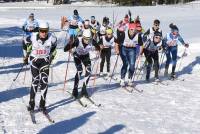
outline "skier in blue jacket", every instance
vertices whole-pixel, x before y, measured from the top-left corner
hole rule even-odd
[[[168,76],[168,70],[170,62],[172,61],[172,68],[171,77],[172,79],[176,78],[175,72],[177,61],[177,56],[178,46],[179,42],[187,48],[189,47],[189,44],[185,43],[183,39],[179,33],[179,30],[177,26],[172,23],[169,26],[171,30],[170,34],[169,32],[164,39],[164,43],[165,41],[163,48],[165,48],[166,56],[167,59],[166,62],[164,75],[167,76]]]

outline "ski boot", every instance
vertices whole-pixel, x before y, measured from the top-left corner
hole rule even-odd
[[[79,96],[89,98],[89,95],[86,89],[86,88],[85,84],[82,88],[81,95]]]
[[[78,89],[76,88],[74,88],[72,94],[73,97],[77,99],[78,97]]]
[[[176,79],[176,75],[173,71],[173,73],[171,73],[171,78],[170,76],[171,80],[172,80]]]

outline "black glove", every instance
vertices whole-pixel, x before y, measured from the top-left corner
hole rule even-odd
[[[187,48],[189,47],[189,44],[187,43],[183,45]]]
[[[23,58],[23,63],[27,65],[28,65],[28,56],[27,56]]]

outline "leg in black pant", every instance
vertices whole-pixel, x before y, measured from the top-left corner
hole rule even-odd
[[[101,58],[100,68],[100,72],[103,72],[104,65],[106,56],[106,52],[105,49],[102,49],[101,52],[101,56],[100,54]]]
[[[90,54],[86,55],[82,58],[82,61],[85,67],[86,71],[84,72],[86,72],[83,85],[82,89],[81,94],[82,95],[86,97],[89,97],[88,93],[86,88],[90,78],[91,74],[91,61],[89,55]]]
[[[39,82],[39,77],[40,73],[39,75],[39,69],[38,64],[34,61],[33,60],[31,67],[32,79],[32,83],[30,93],[30,97],[29,106],[28,110],[34,110],[35,104],[35,96],[38,88]]]
[[[155,71],[155,79],[159,79],[158,75],[159,69],[159,60],[158,51],[155,51],[152,56],[153,56],[154,63]]]
[[[111,52],[111,48],[108,48],[106,52],[106,56],[107,68],[107,72],[110,72],[110,62]]]
[[[43,110],[47,109],[45,108],[46,98],[48,88],[48,84],[49,68],[49,62],[48,62],[44,60],[41,62],[40,73],[40,85],[41,95],[40,104],[40,108]]]
[[[77,99],[78,95],[78,88],[80,77],[82,73],[82,69],[83,71],[82,67],[81,60],[79,56],[78,55],[74,55],[74,60],[77,71],[76,76],[75,74],[75,79],[74,84],[73,93],[72,93],[74,97],[76,97]]]
[[[146,50],[144,52],[146,59],[147,63],[146,72],[147,70],[146,75],[146,80],[149,81],[150,75],[152,64],[152,55],[150,51]]]

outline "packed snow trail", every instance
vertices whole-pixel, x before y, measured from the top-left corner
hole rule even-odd
[[[64,8],[50,9],[43,10],[39,9],[32,10],[18,9],[11,9],[7,11],[0,9],[0,73],[0,133],[29,134],[41,133],[42,134],[61,134],[65,133],[82,134],[100,133],[107,134],[113,133],[148,134],[169,134],[173,133],[180,134],[195,134],[200,133],[200,113],[200,87],[199,83],[200,79],[200,55],[199,57],[200,50],[199,43],[200,45],[198,26],[200,19],[200,7],[193,10],[187,6],[184,8],[169,6],[159,6],[157,7],[138,7],[130,8],[132,13],[140,15],[145,28],[151,26],[154,18],[160,18],[161,22],[161,26],[165,33],[169,30],[168,25],[172,21],[179,26],[181,33],[190,44],[187,57],[184,57],[181,69],[177,72],[180,79],[185,79],[185,81],[171,81],[163,78],[163,70],[161,70],[161,79],[169,84],[167,86],[160,84],[156,85],[149,83],[145,83],[144,80],[136,80],[137,88],[143,90],[143,94],[136,91],[129,93],[121,88],[117,82],[113,81],[108,86],[108,82],[101,78],[96,78],[96,87],[92,87],[93,81],[89,81],[89,91],[96,103],[101,103],[102,107],[97,107],[86,101],[89,107],[84,108],[74,101],[68,93],[62,91],[66,66],[67,57],[68,53],[64,53],[62,49],[61,37],[63,37],[63,33],[55,32],[58,37],[60,42],[58,52],[53,67],[53,82],[49,81],[49,90],[47,94],[47,109],[51,117],[56,121],[52,124],[39,112],[35,114],[37,124],[32,123],[29,113],[26,109],[29,99],[29,93],[31,82],[31,76],[29,68],[27,69],[25,83],[23,83],[25,71],[24,69],[15,82],[12,81],[20,70],[22,63],[21,39],[23,34],[21,30],[21,26],[24,20],[30,12],[34,12],[38,19],[49,20],[52,29],[59,29],[60,25],[60,16],[65,15],[71,15],[73,8],[68,9]],[[103,18],[105,11],[111,19],[113,9],[117,15],[119,20],[127,11],[127,7],[120,8],[89,8],[80,8],[79,12],[82,16],[87,17],[94,15],[98,18]],[[65,89],[72,92],[73,83],[73,79],[76,72],[72,58],[69,64],[68,81]],[[120,59],[115,72],[117,77],[119,76],[121,61]],[[38,107],[40,93],[37,93],[36,100],[36,104]],[[111,58],[112,66],[116,58],[114,54]],[[179,50],[179,56],[183,50],[181,46]],[[95,58],[95,53],[92,53],[91,58]]]

